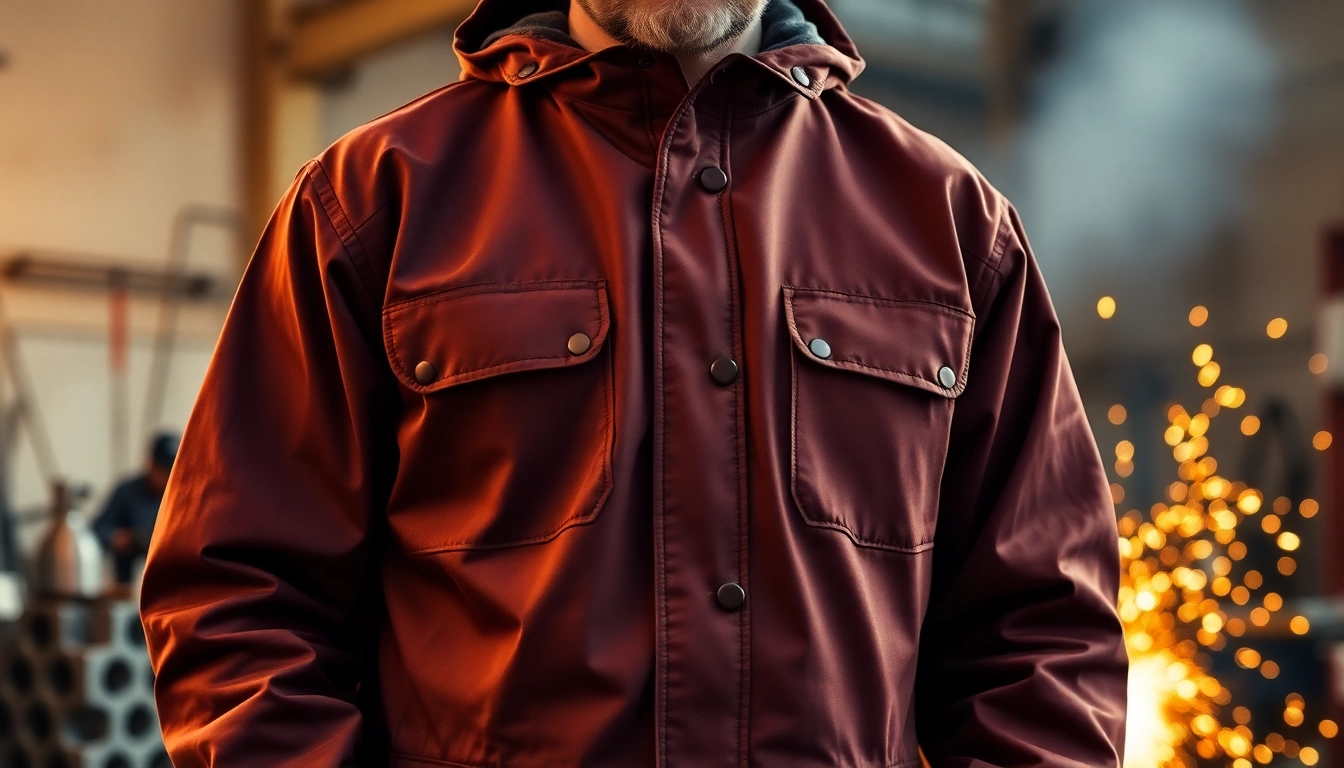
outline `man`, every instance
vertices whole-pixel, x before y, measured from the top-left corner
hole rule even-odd
[[[1114,605],[1119,571],[1114,518],[1105,475],[1062,349],[1057,321],[1014,209],[954,152],[846,88],[863,66],[853,44],[821,0],[528,0],[484,0],[456,32],[462,79],[350,134],[303,168],[269,225],[240,285],[183,444],[142,591],[165,739],[175,765],[762,768],[910,768],[925,754],[934,766],[1118,766],[1122,739],[1127,659]]]
[[[161,502],[176,455],[179,439],[174,433],[159,433],[149,443],[144,471],[120,482],[114,489],[92,527],[104,547],[112,554],[116,587],[120,590],[128,589],[132,579],[135,561],[146,554]]]

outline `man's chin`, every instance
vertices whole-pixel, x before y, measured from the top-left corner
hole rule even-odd
[[[649,2],[627,4],[620,15],[614,14],[598,21],[615,38],[627,44],[671,54],[702,54],[720,47],[742,34],[755,18],[739,18],[749,12],[734,14],[724,8],[724,1],[687,0],[676,3]],[[701,6],[698,13],[686,9],[691,6]],[[590,5],[593,0],[587,0],[583,5]]]
[[[707,44],[697,41],[675,41],[658,43],[640,40],[633,40],[628,41],[632,46],[662,53],[670,54],[676,56],[704,54],[721,46],[731,37],[725,36]]]
[[[706,53],[722,47],[742,33],[736,30],[729,30],[707,41],[702,38],[682,40],[677,40],[673,46],[666,48],[655,48],[655,50],[675,55],[697,55]],[[653,47],[643,43],[644,47]]]

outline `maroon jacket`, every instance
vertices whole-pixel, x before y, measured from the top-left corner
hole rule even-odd
[[[183,440],[146,567],[142,601],[166,743],[177,767],[391,765],[429,767],[892,768],[918,765],[920,747],[934,766],[1117,766],[1122,739],[1127,663],[1115,602],[1119,563],[1113,513],[1103,469],[1061,345],[1056,317],[1014,209],[956,153],[846,87],[863,66],[852,42],[820,0],[773,3],[762,54],[729,56],[689,91],[673,57],[616,47],[590,54],[539,22],[483,41],[527,13],[565,7],[556,0],[485,0],[456,33],[464,78],[352,133],[304,167],[278,208],[245,272]]]

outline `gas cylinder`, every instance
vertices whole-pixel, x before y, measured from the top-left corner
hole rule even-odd
[[[82,515],[71,513],[71,492],[65,481],[57,480],[52,483],[52,501],[49,526],[39,541],[33,561],[32,594],[40,598],[61,598],[90,599],[99,597],[102,589],[102,557],[98,541],[85,522]]]

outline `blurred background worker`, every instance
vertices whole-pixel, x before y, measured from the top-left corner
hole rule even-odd
[[[102,544],[113,556],[115,583],[117,587],[126,587],[130,584],[135,561],[145,555],[158,513],[160,504],[178,449],[179,438],[176,434],[164,432],[156,435],[150,442],[144,471],[120,482],[115,488],[95,522],[93,528]]]

